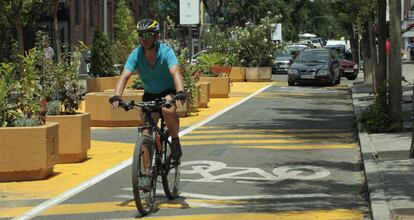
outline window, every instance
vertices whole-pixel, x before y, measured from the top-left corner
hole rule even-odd
[[[80,19],[81,21],[80,17],[81,16],[80,13],[81,15],[80,7],[80,2],[79,0],[75,0],[74,3],[75,11],[74,9],[75,17],[75,23],[76,25],[80,25]]]

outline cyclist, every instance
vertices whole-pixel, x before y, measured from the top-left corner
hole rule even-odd
[[[127,82],[134,71],[137,70],[144,86],[144,90],[143,101],[151,101],[163,97],[169,100],[175,95],[176,105],[169,108],[162,108],[162,113],[172,139],[171,148],[171,155],[173,160],[178,161],[182,155],[181,147],[178,135],[179,127],[179,118],[175,111],[177,107],[181,107],[186,98],[183,82],[179,67],[177,58],[173,50],[164,43],[158,42],[159,30],[159,24],[156,20],[148,19],[144,19],[139,21],[137,25],[139,41],[141,45],[136,48],[131,52],[115,88],[115,94],[109,99],[114,107],[118,107],[124,89]],[[157,123],[159,118],[159,113],[153,113],[152,116]]]

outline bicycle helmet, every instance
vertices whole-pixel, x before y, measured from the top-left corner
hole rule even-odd
[[[143,19],[138,22],[137,27],[138,32],[142,31],[159,32],[160,29],[159,24],[156,20],[150,19]]]

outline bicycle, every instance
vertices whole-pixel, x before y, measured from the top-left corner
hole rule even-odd
[[[136,143],[133,155],[132,170],[132,179],[133,193],[136,206],[139,212],[143,215],[149,214],[154,209],[157,180],[160,174],[165,194],[169,200],[177,197],[179,193],[180,179],[180,162],[173,163],[171,157],[171,139],[163,117],[160,111],[162,107],[170,108],[174,104],[174,99],[168,100],[163,98],[154,101],[142,102],[135,104],[133,100],[128,103],[120,101],[118,105],[127,111],[136,107],[140,107],[145,114],[144,126],[138,127],[138,139]],[[161,121],[160,126],[156,124],[151,116],[151,112],[159,112]]]

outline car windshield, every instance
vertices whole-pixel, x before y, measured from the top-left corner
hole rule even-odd
[[[297,62],[316,62],[327,63],[329,58],[329,53],[326,51],[318,51],[306,50],[308,51],[304,51],[298,55],[298,57],[294,60]]]

